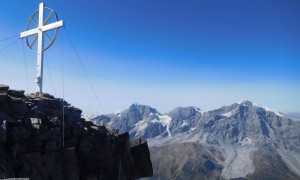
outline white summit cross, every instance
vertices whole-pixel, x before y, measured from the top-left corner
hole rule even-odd
[[[35,44],[36,40],[38,40],[37,47],[37,69],[35,83],[36,81],[36,89],[40,97],[41,95],[42,97],[43,74],[43,52],[49,48],[54,42],[56,38],[57,34],[57,30],[58,28],[63,26],[63,21],[58,21],[58,18],[55,12],[51,9],[47,7],[44,7],[44,3],[40,3],[39,5],[39,9],[33,13],[29,19],[26,27],[26,31],[21,33],[20,36],[22,38],[26,38],[26,42],[28,47],[32,49]],[[36,27],[36,28],[29,30],[29,29],[31,25],[37,26]],[[48,44],[45,44],[45,42],[44,38],[48,38]],[[52,36],[46,33],[49,32],[53,30]],[[48,24],[49,21],[54,19],[55,22]],[[44,14],[45,16],[47,11],[49,13],[46,18],[44,18]],[[38,24],[36,21],[37,17],[38,15]],[[32,36],[31,40],[30,41],[29,37]]]

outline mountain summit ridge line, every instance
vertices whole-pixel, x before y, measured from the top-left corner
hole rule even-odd
[[[155,109],[149,106],[134,104],[120,113],[110,117],[103,115],[95,118],[94,121],[123,131],[128,131],[131,138],[136,137],[141,137],[147,139],[151,148],[154,171],[153,179],[160,177],[171,179],[175,178],[192,179],[198,177],[221,177],[225,179],[238,178],[254,179],[258,177],[291,177],[287,179],[299,179],[300,175],[298,171],[300,168],[300,122],[287,117],[278,111],[273,110],[248,101],[244,101],[240,103],[236,103],[213,110],[204,112],[194,106],[176,108],[166,114],[161,114]],[[197,161],[193,161],[193,158],[179,155],[178,153],[196,154],[197,150],[202,149],[206,159],[199,154]],[[166,169],[162,170],[161,166],[167,162],[174,162],[179,162],[170,169]],[[181,151],[183,143],[193,143],[185,145],[188,149]],[[173,159],[166,155],[165,152],[172,154]],[[275,175],[267,174],[274,171],[279,172]],[[169,176],[178,173],[174,178]],[[196,176],[190,176],[192,171]],[[202,161],[205,164],[197,164]],[[182,168],[186,166],[189,170]],[[198,171],[199,168],[204,171]]]

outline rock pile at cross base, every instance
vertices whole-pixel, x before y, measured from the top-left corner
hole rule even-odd
[[[152,176],[153,172],[147,142],[138,138],[129,140],[129,133],[119,134],[117,130],[107,128],[103,126],[98,126],[89,121],[85,121],[81,116],[82,111],[72,106],[62,99],[57,99],[50,95],[45,93],[43,97],[38,97],[33,94],[24,95],[24,91],[12,90],[6,85],[0,85],[0,179],[5,178],[55,179],[70,179],[74,180],[79,179],[133,179]]]

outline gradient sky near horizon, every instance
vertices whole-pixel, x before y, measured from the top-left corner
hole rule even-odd
[[[196,106],[205,110],[209,110],[240,101],[248,100],[283,111],[295,111],[300,112],[300,0],[226,0],[192,0],[188,1],[176,0],[145,1],[137,0],[96,0],[56,1],[44,0],[45,5],[55,10],[61,20],[65,20],[65,25],[102,103],[105,113],[125,109],[133,103],[138,103],[153,106],[163,113],[167,112],[178,106]],[[62,52],[64,68],[65,99],[77,107],[83,109],[85,113],[103,113],[83,72],[64,30],[60,29],[56,42],[46,53],[44,65],[44,91],[59,97],[63,97],[62,78]],[[25,58],[27,65],[29,84],[28,88],[21,40],[3,50],[2,49],[17,38],[0,42],[0,84],[9,84],[12,89],[23,89],[27,92],[35,92],[34,78],[36,69],[36,54],[25,47]],[[0,39],[17,35],[24,30],[28,19],[33,12],[38,9],[40,1],[0,0]],[[53,82],[53,89],[51,83],[51,78]]]

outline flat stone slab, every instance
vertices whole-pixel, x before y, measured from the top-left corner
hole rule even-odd
[[[0,84],[0,91],[7,91],[9,88],[9,86],[2,84]]]
[[[8,89],[8,93],[10,96],[19,97],[24,97],[24,92],[26,91],[22,90],[16,90],[10,89],[9,91]]]

